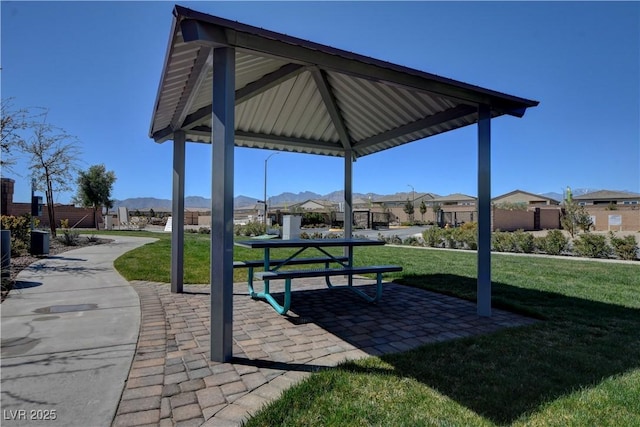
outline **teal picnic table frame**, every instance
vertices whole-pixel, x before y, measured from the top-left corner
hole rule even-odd
[[[263,277],[263,292],[256,292],[253,285],[253,274],[249,274],[248,281],[249,293],[252,298],[263,299],[270,303],[278,313],[283,314],[289,310],[291,295],[291,278],[285,278],[285,286],[284,305],[279,304],[270,293],[269,279],[270,273],[276,273],[286,266],[296,264],[302,254],[309,250],[316,249],[324,255],[320,262],[325,263],[325,269],[306,270],[300,273],[299,277],[324,277],[328,288],[348,287],[370,302],[377,301],[381,292],[382,278],[378,273],[378,290],[375,298],[371,298],[359,290],[353,288],[353,276],[359,271],[353,269],[353,255],[354,247],[361,246],[381,246],[386,243],[382,241],[359,238],[338,238],[334,239],[320,239],[258,240],[236,241],[236,246],[254,249],[263,249],[263,272],[257,275]],[[289,248],[297,249],[294,253],[284,260],[278,260],[273,266],[271,262],[271,249]],[[333,275],[342,275],[347,276],[347,285],[334,285],[329,278]],[[337,256],[329,253],[326,249],[331,247],[341,247],[346,248],[346,261],[344,256]],[[331,269],[327,267],[331,263],[337,263],[341,267]]]

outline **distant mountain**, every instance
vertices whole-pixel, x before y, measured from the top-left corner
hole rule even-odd
[[[587,188],[571,188],[572,196],[579,196],[585,194],[587,194],[592,192],[599,191],[599,189]],[[540,196],[552,198],[553,199],[562,202],[565,196],[563,193],[550,192],[540,194]]]
[[[141,197],[137,198],[130,198],[122,200],[114,200],[114,210],[120,207],[126,207],[131,210],[136,209],[148,210],[149,209],[160,210],[158,209],[169,211],[172,209],[172,203],[170,199],[162,199],[146,197]],[[211,199],[198,196],[185,196],[185,208],[197,208],[199,209],[211,207]],[[241,207],[255,204],[257,199],[244,196],[237,196],[234,200],[234,207]]]
[[[549,192],[547,193],[546,193],[538,194],[543,197],[547,197],[557,201],[562,201],[563,199],[563,195],[559,193],[553,192]]]
[[[312,199],[328,200],[334,202],[340,202],[344,200],[344,191],[340,190],[323,195],[313,192],[308,191],[297,193],[286,192],[269,198],[271,205],[279,205],[300,203]],[[114,201],[114,210],[121,206],[126,207],[131,210],[136,209],[148,210],[152,208],[156,210],[160,209],[170,211],[172,206],[171,200],[148,197],[140,197]],[[413,197],[413,192],[399,192],[393,195],[384,195],[373,193],[353,193],[353,199],[362,199],[366,200],[370,198],[374,200],[384,197],[393,197],[397,200],[402,200]],[[185,208],[210,208],[211,204],[211,199],[198,196],[187,196],[185,199]],[[237,208],[249,206],[256,204],[258,199],[242,195],[234,197],[234,207]],[[574,197],[592,192],[597,191],[599,189],[584,188],[571,189]],[[554,199],[559,201],[563,200],[564,195],[557,192],[548,192],[539,195]],[[416,192],[416,196],[423,193]]]
[[[241,207],[255,205],[258,201],[258,199],[241,195],[234,197],[234,207]]]
[[[185,199],[185,208],[203,208],[207,207],[207,208],[211,206],[211,199],[202,197],[200,196],[186,196]]]
[[[308,191],[296,193],[286,192],[276,196],[269,197],[270,205],[280,205],[296,203],[303,202],[310,199],[319,199],[324,197],[320,194]]]
[[[340,202],[344,201],[344,193],[343,189],[338,191],[335,191],[327,194],[321,197],[322,199],[329,200],[335,202]],[[373,200],[380,197],[384,197],[386,196],[374,193],[353,193],[353,199],[362,199],[367,200],[370,198]]]
[[[130,198],[122,200],[114,200],[113,210],[122,207],[126,207],[131,210],[132,209],[140,209],[147,210],[152,208],[155,210],[160,209],[164,209],[171,210],[171,200],[165,199],[160,199],[149,197],[140,197],[136,198]]]
[[[319,199],[339,202],[344,200],[344,191],[336,191],[323,195],[308,191],[297,193],[286,192],[269,198],[272,205],[279,205],[300,203],[312,199]],[[121,206],[130,209],[140,209],[147,210],[152,208],[156,210],[160,209],[165,210],[171,210],[171,200],[148,197],[140,197],[114,201],[114,210]],[[210,208],[211,204],[211,199],[198,196],[187,196],[185,199],[185,208]],[[234,207],[237,208],[249,206],[256,204],[258,199],[242,195],[234,197]],[[366,199],[370,198],[375,199],[383,196],[373,193],[353,193],[353,199],[361,198]]]

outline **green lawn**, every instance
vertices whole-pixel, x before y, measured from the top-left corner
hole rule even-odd
[[[496,254],[492,257],[494,305],[534,316],[542,321],[532,326],[506,330],[486,336],[462,339],[424,346],[409,352],[343,364],[337,368],[316,373],[298,385],[286,391],[283,396],[247,422],[247,426],[370,425],[398,426],[435,425],[513,425],[640,426],[640,264],[631,265]],[[475,296],[475,253],[408,248],[372,247],[356,249],[356,264],[383,263],[403,265],[404,272],[389,276],[400,283],[474,300]],[[150,235],[162,240],[130,252],[116,261],[116,266],[127,279],[169,281],[170,242],[167,235]],[[185,235],[185,282],[208,283],[208,236]],[[259,258],[259,251],[236,249],[235,259]],[[236,280],[243,280],[245,272],[236,271]],[[154,270],[139,267],[151,263]]]

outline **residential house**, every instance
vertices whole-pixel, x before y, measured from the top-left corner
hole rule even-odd
[[[453,225],[458,225],[466,222],[477,221],[477,208],[476,206],[477,198],[472,196],[467,195],[460,193],[455,193],[445,196],[436,197],[432,201],[433,205],[439,206],[439,211],[437,215],[436,221],[440,226]]]
[[[599,206],[606,205],[607,206],[612,205],[635,206],[640,205],[640,194],[636,193],[605,190],[592,192],[578,196],[574,196],[573,198],[580,206],[601,205]]]
[[[433,193],[405,192],[387,196],[379,197],[371,201],[371,211],[376,213],[385,212],[390,214],[390,222],[397,223],[407,222],[410,220],[409,216],[405,211],[405,207],[408,201],[412,203],[414,207],[414,219],[426,222],[431,221],[435,221],[435,216],[432,210],[433,201],[438,195]],[[428,209],[423,216],[420,212],[420,206],[423,200]]]
[[[594,229],[598,231],[631,231],[636,232],[640,231],[640,194],[636,193],[606,190],[601,190],[573,197],[573,200],[586,209],[590,215],[592,220]]]
[[[506,206],[515,206],[520,205],[528,208],[534,206],[558,206],[561,202],[552,198],[527,192],[522,190],[516,189],[516,190],[503,194],[492,199],[492,204],[495,206],[505,205]]]
[[[499,196],[492,199],[492,230],[511,231],[520,229],[528,231],[532,230],[555,229],[560,228],[561,209],[560,202],[552,198],[531,193],[518,189]]]

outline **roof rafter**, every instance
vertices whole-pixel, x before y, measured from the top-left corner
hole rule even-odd
[[[240,89],[236,90],[236,96],[235,101],[236,105],[245,101],[278,85],[283,82],[292,78],[306,70],[304,66],[297,64],[287,64],[275,71],[266,75],[259,79],[246,85],[246,86]]]
[[[178,129],[185,119],[192,105],[198,94],[200,88],[212,67],[212,48],[204,46],[200,48],[190,75],[186,84],[184,90],[173,117],[171,121],[171,129]]]
[[[235,95],[235,104],[237,105],[274,87],[283,82],[296,76],[305,70],[304,66],[296,64],[287,64],[275,71],[264,76],[240,89],[236,90]],[[193,113],[186,116],[182,124],[181,129],[188,130],[196,126],[203,120],[212,115],[212,104],[201,108]]]
[[[336,143],[334,143],[323,141],[311,140],[303,138],[282,136],[256,133],[236,130],[235,135],[239,138],[250,141],[265,143],[273,143],[302,147],[307,147],[313,149],[319,148],[334,152],[336,156],[342,156],[342,147]]]
[[[354,143],[353,148],[359,151],[388,140],[419,131],[444,122],[457,119],[477,112],[476,108],[466,105],[460,105],[450,109],[427,117],[404,125],[360,141]]]
[[[342,115],[339,110],[333,93],[327,80],[325,72],[316,67],[312,67],[310,71],[333,123],[336,129],[342,144],[345,150],[351,149],[352,142],[347,131]]]
[[[312,149],[321,148],[331,152],[336,156],[342,156],[342,148],[336,143],[327,142],[295,137],[282,136],[235,130],[235,136],[237,138],[258,143],[271,144],[276,144],[294,147],[306,147]],[[207,126],[196,126],[189,131],[189,135],[196,135],[209,136],[211,133],[211,128]]]

